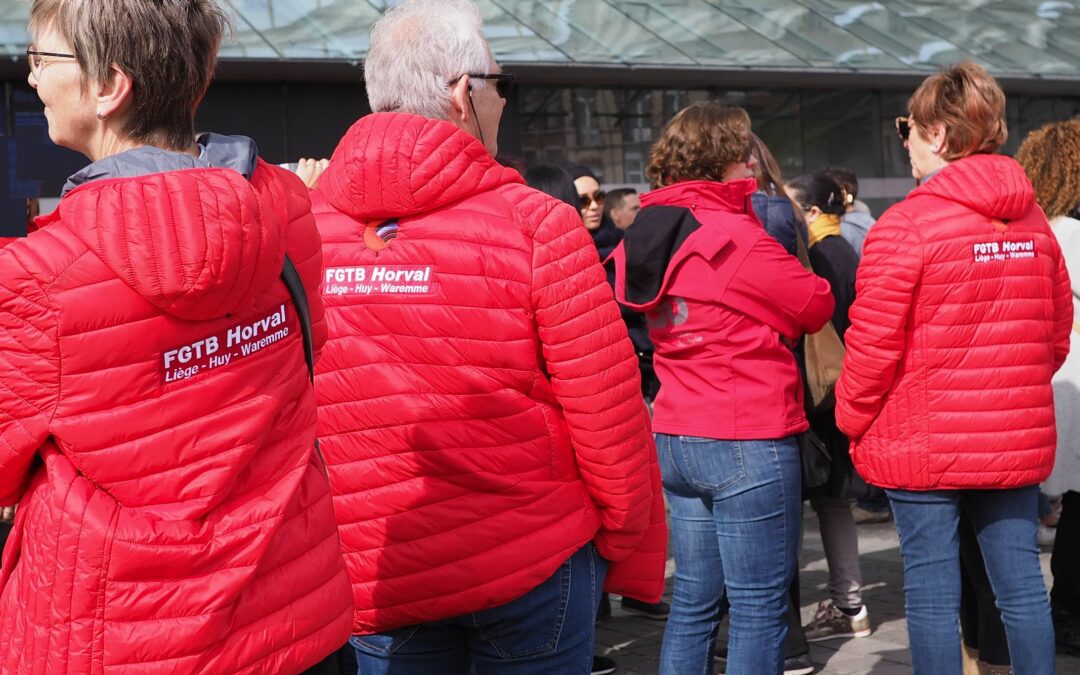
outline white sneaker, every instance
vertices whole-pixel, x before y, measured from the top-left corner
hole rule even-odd
[[[819,605],[814,618],[804,629],[805,637],[808,642],[815,642],[829,639],[851,637],[866,637],[872,634],[872,630],[867,609],[865,603],[860,609],[858,614],[854,616],[847,615],[830,602],[822,601]]]

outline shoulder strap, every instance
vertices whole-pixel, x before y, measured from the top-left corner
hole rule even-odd
[[[287,287],[299,317],[305,355],[310,381],[314,387],[314,364],[313,341],[308,301],[301,279],[293,263],[286,253],[281,278]],[[316,437],[314,449],[325,476],[329,477],[327,464]]]
[[[281,277],[288,289],[299,317],[306,361],[309,373],[309,377],[314,385],[314,363],[312,329],[311,328],[309,308],[305,291],[297,270],[288,255],[286,254]]]

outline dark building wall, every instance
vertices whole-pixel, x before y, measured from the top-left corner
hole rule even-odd
[[[905,194],[909,172],[906,153],[893,133],[893,118],[906,112],[907,93],[861,89],[734,89],[729,87],[651,88],[525,85],[507,104],[500,133],[500,160],[520,168],[532,163],[571,159],[591,166],[607,184],[642,184],[650,146],[672,115],[691,101],[716,98],[747,108],[757,131],[770,146],[788,177],[829,164],[847,166],[869,181],[876,211]],[[329,157],[341,136],[356,119],[370,112],[361,82],[300,83],[216,81],[197,112],[197,130],[253,136],[266,160],[275,163],[293,162],[302,157]],[[3,200],[2,223],[25,214],[26,196],[57,196],[67,176],[88,163],[84,157],[50,144],[37,95],[20,79],[5,83],[0,120],[8,138],[0,145]],[[1027,132],[1051,120],[1067,119],[1080,112],[1080,98],[1011,95],[1007,101],[1010,136],[1005,152],[1014,152]]]

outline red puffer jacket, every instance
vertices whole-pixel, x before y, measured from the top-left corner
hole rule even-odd
[[[662,593],[666,538],[658,470],[634,354],[590,237],[572,208],[524,185],[518,173],[497,164],[478,141],[448,123],[406,114],[380,113],[359,120],[340,143],[312,201],[324,243],[324,297],[330,334],[317,375],[320,440],[328,461],[342,541],[355,593],[357,633],[371,633],[486,609],[516,599],[541,583],[577,549],[592,540],[612,566],[607,587],[650,601]]]
[[[1073,311],[1069,279],[1059,247],[1041,210],[1035,204],[1032,187],[1017,162],[1004,156],[978,155],[953,162],[883,215],[870,231],[857,279],[857,296],[846,336],[847,356],[837,390],[837,423],[853,440],[851,452],[858,471],[867,481],[883,487],[915,490],[1019,487],[1044,481],[1053,466],[1056,437],[1051,377],[1067,356]]]
[[[296,313],[280,275],[285,251],[293,258],[308,289],[316,348],[326,339],[318,285],[321,254],[306,192],[295,176],[260,163],[250,182],[232,169],[204,168],[93,181],[68,193],[40,231],[0,250],[0,493],[0,504],[19,503],[14,531],[4,551],[0,589],[0,672],[7,674],[295,674],[315,664],[347,640],[352,609],[327,480],[314,453],[316,411]]]

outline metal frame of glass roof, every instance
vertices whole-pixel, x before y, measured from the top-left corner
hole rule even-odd
[[[716,84],[718,78],[731,85],[835,84],[837,80],[880,86],[908,86],[941,66],[965,59],[977,60],[1006,83],[1058,93],[1080,93],[1080,0],[477,0],[485,19],[485,33],[499,62],[521,74],[525,81],[572,84]],[[224,79],[356,81],[367,46],[370,26],[392,2],[385,0],[221,0],[235,11],[235,35],[221,48],[219,76]],[[25,27],[29,4],[24,0],[0,0],[0,57],[0,74],[24,71]]]

